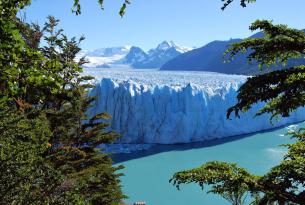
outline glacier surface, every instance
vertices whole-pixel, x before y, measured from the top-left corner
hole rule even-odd
[[[125,69],[111,70],[87,69],[85,73],[97,77],[96,87],[90,91],[90,95],[98,97],[89,111],[89,114],[103,112],[107,112],[112,115],[111,124],[112,128],[122,135],[120,143],[151,143],[166,144],[185,143],[215,139],[255,132],[277,127],[285,124],[297,122],[305,120],[305,109],[301,108],[291,114],[290,118],[283,118],[270,124],[269,116],[265,115],[254,118],[254,114],[262,107],[262,103],[254,105],[250,111],[241,115],[240,119],[232,117],[231,121],[226,119],[226,110],[236,103],[237,90],[245,81],[248,77],[239,75],[230,75],[207,72],[179,72],[148,70],[131,70]]]

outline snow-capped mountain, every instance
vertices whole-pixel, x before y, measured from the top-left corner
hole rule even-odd
[[[114,47],[102,48],[90,51],[85,52],[81,55],[84,56],[89,63],[88,63],[83,66],[88,67],[95,67],[106,68],[111,67],[111,65],[118,63],[128,54],[131,48],[131,46],[124,46],[120,47]]]
[[[132,60],[129,58],[128,61],[133,63],[130,65],[135,68],[159,68],[168,61],[176,57],[181,54],[191,50],[192,49],[184,47],[176,44],[172,41],[168,42],[169,41],[163,41],[163,42],[156,47],[157,48],[151,49],[147,52],[149,53],[143,53],[143,51],[138,50],[134,50],[138,53],[127,56],[129,57],[135,55],[136,57],[141,56],[141,58],[132,59]]]
[[[233,61],[225,63],[224,64],[224,60],[229,60],[228,56],[223,56],[224,52],[228,49],[231,44],[234,43],[240,42],[244,39],[237,38],[224,41],[213,41],[207,44],[202,47],[182,54],[170,60],[163,64],[160,70],[182,70],[187,71],[206,71],[222,73],[231,74],[255,75],[262,74],[262,72],[268,72],[298,65],[302,65],[305,63],[305,59],[302,57],[288,60],[287,64],[286,66],[278,65],[274,65],[268,68],[262,70],[258,69],[258,63],[255,61],[249,64],[247,56],[251,53],[249,49],[246,53],[239,53],[235,56]],[[264,37],[264,33],[259,32],[247,38],[260,38]]]
[[[83,66],[87,67],[98,67],[102,68],[111,67],[119,65],[129,65],[134,68],[160,68],[163,64],[179,55],[193,49],[181,46],[180,46],[171,41],[164,41],[155,48],[151,49],[147,52],[138,47],[132,46],[113,47],[105,48],[98,49],[82,53],[81,57],[85,56],[89,62]]]
[[[126,55],[130,50],[131,46],[123,46],[119,47],[114,47],[102,48],[86,52],[87,57],[88,56],[95,57],[110,57],[116,55]]]
[[[147,53],[140,48],[138,47],[131,47],[130,51],[129,52],[125,57],[123,61],[123,63],[132,65],[132,64],[143,61],[148,58],[148,57]]]
[[[162,43],[158,45],[157,50],[163,50],[163,51],[167,50],[171,48],[173,48],[180,53],[188,52],[188,51],[192,50],[192,48],[181,46],[176,44],[172,41],[163,41]]]

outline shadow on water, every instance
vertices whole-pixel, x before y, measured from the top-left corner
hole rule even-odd
[[[148,149],[142,150],[137,151],[129,153],[116,153],[111,156],[114,162],[114,164],[121,163],[127,161],[144,157],[157,154],[164,152],[177,151],[184,151],[192,149],[197,149],[206,147],[210,147],[230,142],[242,139],[254,135],[248,134],[250,135],[244,135],[238,136],[228,137],[221,139],[215,139],[202,142],[183,143],[179,144],[163,145],[165,144],[152,144]]]
[[[142,150],[129,153],[116,153],[111,156],[114,162],[114,164],[120,163],[131,160],[136,159],[165,152],[176,151],[184,151],[192,149],[197,149],[219,145],[251,137],[257,134],[262,133],[272,132],[272,131],[284,128],[290,125],[292,125],[291,124],[287,124],[279,127],[261,131],[248,134],[228,137],[220,139],[215,139],[201,142],[197,142],[178,144],[167,145],[159,144],[152,144],[152,146],[145,150]],[[293,123],[293,124],[297,124],[298,123]]]

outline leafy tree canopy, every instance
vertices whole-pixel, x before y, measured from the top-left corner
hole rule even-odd
[[[257,1],[255,0],[237,0],[240,1],[240,4],[242,7],[246,7],[248,3],[253,3]],[[228,6],[232,3],[233,3],[234,0],[220,0],[225,3],[224,4],[222,8],[221,9],[223,10],[227,8],[227,6]]]
[[[256,114],[259,115],[266,113],[271,113],[272,117],[281,116],[287,117],[294,110],[305,105],[305,65],[300,65],[249,78],[247,82],[240,88],[237,98],[239,102],[228,110],[227,118],[233,111],[237,117],[240,111],[244,112],[250,109],[253,104],[260,102],[267,102],[266,106]],[[248,50],[252,50],[248,58],[250,63],[254,60],[258,62],[260,66],[265,65],[269,66],[278,63],[285,64],[289,58],[299,58],[304,56],[305,50],[305,36],[304,31],[289,28],[284,25],[273,25],[272,22],[264,20],[258,20],[249,27],[253,31],[259,29],[263,31],[266,37],[262,38],[250,38],[238,43],[234,43],[226,52],[232,57],[239,52],[245,52]]]
[[[284,160],[278,165],[274,167],[263,176],[256,176],[251,174],[245,169],[237,167],[237,165],[223,162],[209,162],[202,165],[201,167],[193,169],[175,173],[170,181],[179,191],[182,184],[196,183],[203,189],[205,185],[209,185],[209,189],[208,193],[218,194],[233,205],[239,205],[248,204],[248,200],[253,204],[257,205],[292,204],[303,204],[305,200],[305,131],[303,128],[297,132],[291,133],[296,140],[296,143],[285,145],[288,149],[288,153],[284,156]]]
[[[299,129],[301,130],[290,133],[296,141],[292,144],[284,145],[288,148],[288,152],[279,164],[271,169],[264,176],[255,176],[240,168],[233,164],[222,162],[209,162],[198,168],[176,173],[170,181],[179,189],[180,184],[197,183],[202,187],[205,185],[211,185],[210,192],[218,194],[234,204],[247,204],[242,198],[249,192],[252,200],[251,204],[262,205],[304,204],[305,198],[305,129]],[[228,119],[233,111],[238,118],[240,112],[245,112],[249,110],[253,104],[263,102],[267,104],[255,115],[261,115],[265,113],[271,114],[271,120],[275,117],[287,117],[292,112],[298,108],[305,106],[305,65],[298,65],[260,75],[251,77],[239,88],[237,99],[237,104],[228,109],[227,114]],[[275,25],[270,21],[262,20],[258,20],[250,26],[251,31],[260,30],[265,34],[263,38],[252,38],[246,39],[241,42],[232,44],[225,54],[233,57],[240,52],[250,52],[248,59],[250,64],[254,61],[259,63],[260,70],[274,64],[281,64],[285,65],[288,60],[292,58],[299,58],[304,57],[305,49],[305,36],[304,31],[289,28],[285,25]],[[241,1],[243,6],[252,1]],[[223,8],[229,5],[233,1],[227,1]]]
[[[125,196],[122,194],[118,172],[122,167],[113,167],[111,158],[97,147],[105,143],[112,143],[118,138],[117,134],[105,130],[108,126],[107,120],[110,116],[104,113],[93,116],[89,116],[85,113],[95,99],[87,96],[87,89],[93,86],[87,83],[92,77],[82,75],[82,66],[85,60],[75,61],[77,54],[80,50],[79,45],[83,39],[69,38],[63,34],[63,30],[57,28],[59,21],[53,17],[49,17],[47,22],[42,28],[38,25],[22,22],[16,17],[16,13],[25,6],[29,5],[31,1],[3,0],[0,4],[0,91],[0,204],[100,204],[111,205],[120,203]],[[45,41],[45,46],[41,45],[40,41]]]
[[[71,10],[77,14],[77,15],[81,14],[81,7],[80,0],[74,0],[73,10]],[[123,17],[125,13],[127,6],[132,2],[129,0],[122,0],[125,2],[122,5],[122,6],[119,11],[120,16]],[[98,0],[98,2],[102,10],[104,9],[104,0]]]
[[[197,183],[203,190],[205,185],[210,185],[211,187],[208,193],[218,194],[229,202],[234,205],[240,205],[244,204],[248,193],[249,189],[255,186],[256,180],[255,182],[256,177],[248,173],[245,169],[237,167],[237,164],[231,164],[220,162],[214,161],[216,162],[209,162],[205,164],[198,168],[180,172],[174,174],[173,178],[170,180],[177,189],[180,190],[180,184]]]

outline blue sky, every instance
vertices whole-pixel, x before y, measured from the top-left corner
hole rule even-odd
[[[297,28],[301,29],[305,28],[305,0],[257,0],[257,3],[251,4],[246,8],[241,8],[237,1],[224,11],[220,9],[222,4],[221,0],[132,0],[132,4],[128,7],[126,15],[122,18],[118,15],[118,11],[123,0],[105,0],[104,11],[100,10],[96,0],[80,0],[82,3],[82,14],[78,17],[70,11],[73,4],[73,0],[33,0],[32,6],[26,8],[27,21],[43,23],[49,14],[61,19],[61,26],[70,37],[85,35],[86,39],[82,44],[82,48],[88,50],[104,47],[127,45],[135,45],[147,49],[154,47],[163,40],[172,40],[178,44],[189,46],[193,46],[200,47],[209,42],[215,40],[224,40],[232,38],[243,38],[252,35],[248,28],[251,23],[257,19],[263,19],[274,20],[275,23],[282,23]]]

